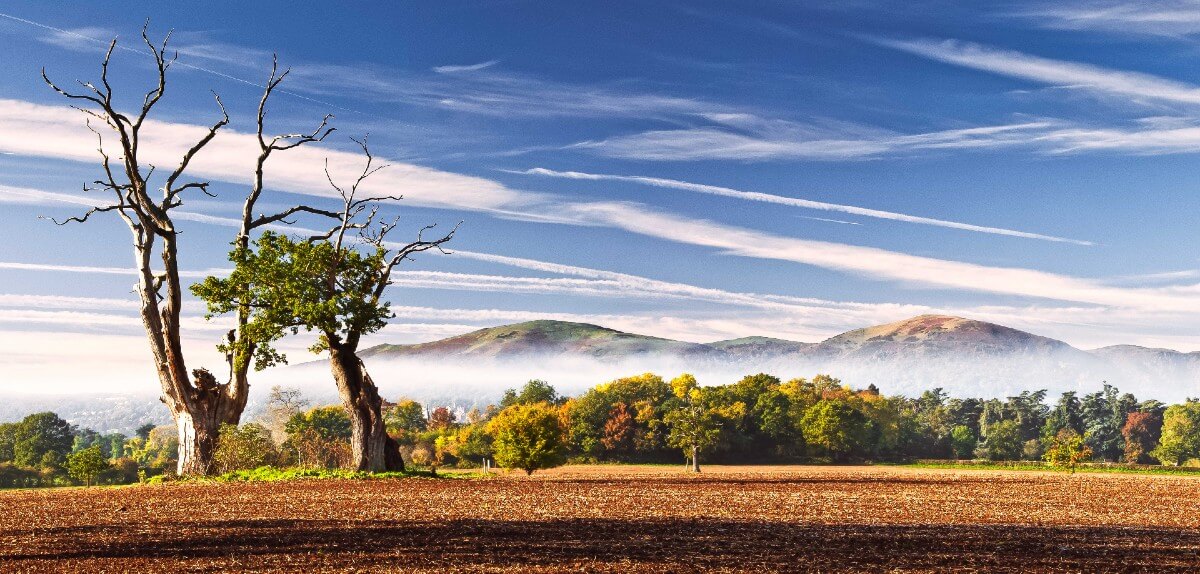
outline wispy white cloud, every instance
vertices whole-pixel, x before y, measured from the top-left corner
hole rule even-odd
[[[93,52],[103,50],[106,42],[118,35],[114,30],[102,27],[90,26],[71,29],[52,29],[49,34],[38,38],[41,42],[73,51]],[[105,37],[109,40],[99,40]]]
[[[0,262],[0,269],[53,272],[96,274],[137,276],[137,271],[131,267],[112,267],[86,266],[63,264],[52,264],[9,262]],[[230,271],[224,269],[212,269],[200,271],[180,271],[181,276],[187,278],[202,278],[212,275],[219,275],[226,274]]]
[[[509,189],[493,181],[380,158],[391,166],[363,184],[363,194],[390,195],[401,189],[407,203],[422,206],[482,210],[519,207],[541,199],[538,195]],[[48,106],[21,101],[0,99],[0,123],[6,127],[0,134],[0,150],[17,154],[89,162],[96,162],[95,137],[88,133],[78,112],[66,106]],[[335,193],[326,181],[323,168],[326,159],[335,178],[345,179],[361,170],[362,156],[352,152],[306,146],[272,159],[267,168],[267,176],[274,188],[319,197],[332,197]],[[190,170],[193,175],[239,184],[248,184],[258,146],[253,135],[224,129],[192,162]],[[205,134],[206,128],[197,125],[147,121],[141,135],[141,159],[150,165],[174,165],[189,146]]]
[[[572,171],[556,171],[543,168],[532,168],[518,173],[581,180],[604,181],[623,181],[659,187],[684,190],[745,200],[827,211],[839,212],[868,217],[992,234],[1094,246],[1093,242],[987,226],[983,226],[847,205],[829,203],[757,192],[743,191],[730,188],[647,176],[629,176],[587,173]],[[825,220],[841,223],[853,223],[837,220]]]
[[[1141,34],[1163,36],[1190,35],[1200,32],[1200,2],[1193,0],[1141,0],[1134,2],[1119,0],[1073,1],[1048,3],[1036,2],[1031,8],[1015,10],[1009,15],[1027,20],[1040,27],[1053,29],[1102,31],[1123,34]]]
[[[501,72],[488,66],[466,73],[462,70],[424,74],[364,65],[338,65],[310,63],[294,66],[290,82],[293,89],[319,96],[344,95],[348,89],[366,99],[450,110],[466,113],[502,117],[582,117],[676,119],[688,115],[737,111],[735,107],[699,98],[683,97],[637,89],[628,85],[602,85],[565,83],[527,75]]]
[[[664,161],[724,160],[778,160],[782,159],[833,160],[871,159],[883,156],[933,150],[997,148],[1028,145],[1031,134],[1036,134],[1054,125],[1048,120],[910,134],[861,129],[850,132],[801,125],[790,122],[792,129],[746,129],[752,126],[762,128],[762,124],[728,124],[729,118],[738,116],[708,115],[709,119],[718,119],[729,125],[650,131],[573,144],[568,149],[588,150],[608,157]]]
[[[824,218],[808,216],[797,216],[806,219],[846,225],[853,225],[858,226],[862,224],[859,222],[855,222],[843,220],[828,218]]]
[[[881,249],[786,237],[758,231],[649,211],[640,206],[620,203],[573,204],[570,208],[583,217],[594,219],[602,224],[669,241],[710,247],[728,254],[761,259],[789,261],[846,272],[872,280],[886,280],[927,287],[997,293],[1063,301],[1071,301],[1118,307],[1188,311],[1200,310],[1200,302],[1179,289],[1117,288],[1092,280],[1023,268],[987,266],[963,262],[904,254]]]
[[[540,205],[539,209],[558,219],[612,228],[673,242],[714,248],[723,253],[768,260],[783,260],[850,273],[870,280],[896,282],[919,287],[994,293],[1101,305],[1186,311],[1200,308],[1200,300],[1185,290],[1191,287],[1174,287],[1158,289],[1113,287],[1099,281],[1015,267],[998,267],[913,255],[875,248],[788,237],[658,212],[641,205],[617,202],[572,203],[559,202]],[[489,254],[458,251],[457,256],[555,273],[636,283],[650,281],[643,278],[604,271]],[[691,290],[668,284],[651,284],[651,290]],[[719,290],[713,296],[725,296]]]
[[[499,60],[495,59],[483,62],[467,65],[445,65],[433,67],[432,71],[442,74],[449,74],[467,72],[473,72],[492,67],[499,63]]]
[[[98,199],[72,194],[53,192],[29,188],[9,186],[0,184],[0,203],[36,205],[52,205],[57,204],[72,205],[97,206],[101,204]]]
[[[1108,68],[1089,64],[1045,58],[1016,51],[999,49],[979,44],[954,40],[933,40],[929,39],[901,40],[881,38],[866,38],[878,45],[914,54],[940,62],[1049,85],[1064,86],[1133,98],[1192,105],[1200,104],[1200,88],[1192,84],[1149,74]]]
[[[1193,153],[1200,152],[1200,127],[1195,120],[1184,120],[1180,122],[1142,121],[1131,127],[1108,126],[1102,127],[1075,127],[1052,131],[1038,136],[1036,140],[1047,146],[1047,150],[1053,153],[1102,152],[1118,152],[1139,155],[1151,155]]]
[[[1129,275],[1123,275],[1104,279],[1107,283],[1120,285],[1127,284],[1136,285],[1173,283],[1188,280],[1200,279],[1200,269],[1190,269],[1184,270],[1154,273],[1149,273]]]
[[[134,333],[144,327],[141,319],[131,314],[125,314],[56,310],[24,309],[0,309],[0,322],[27,328],[32,325],[54,325],[62,329],[74,332],[85,331],[97,328],[119,328],[126,332]],[[198,315],[181,317],[181,324],[187,332],[225,332],[233,326],[232,320],[220,318],[209,321]]]

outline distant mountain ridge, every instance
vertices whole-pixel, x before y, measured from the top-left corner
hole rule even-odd
[[[433,342],[410,345],[380,345],[367,350],[362,355],[378,359],[420,359],[446,361],[553,359],[587,359],[614,364],[673,358],[677,364],[700,369],[717,366],[784,373],[830,372],[855,385],[877,384],[883,388],[906,390],[938,386],[1006,392],[1045,387],[1054,389],[1089,388],[1105,381],[1144,391],[1164,385],[1185,385],[1190,393],[1200,379],[1200,354],[1125,345],[1083,351],[1062,341],[988,322],[943,315],[921,315],[910,319],[852,330],[816,343],[765,337],[750,337],[699,344],[629,333],[591,324],[541,320],[487,328]]]
[[[624,332],[592,324],[549,320],[532,321],[481,329],[461,335],[426,343],[403,345],[381,345],[365,350],[362,356],[377,357],[451,356],[500,358],[528,355],[577,355],[598,358],[622,358],[633,355],[661,354],[721,359],[755,358],[872,356],[905,353],[924,355],[947,353],[978,355],[1080,351],[1064,342],[992,323],[941,315],[923,315],[906,320],[849,331],[815,344],[769,337],[755,336],[705,343],[692,343]],[[1144,349],[1136,346],[1118,346],[1105,349],[1129,348]]]

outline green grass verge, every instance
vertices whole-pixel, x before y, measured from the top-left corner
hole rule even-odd
[[[462,479],[483,478],[483,474],[475,472],[458,472],[440,473],[435,476],[426,471],[384,472],[376,473],[338,469],[313,469],[261,467],[253,470],[241,470],[208,477],[183,477],[162,475],[150,478],[146,483],[151,485],[183,482],[200,483],[268,482],[292,480],[371,480],[408,478],[441,479]]]
[[[920,461],[911,463],[898,464],[894,466],[917,468],[965,470],[989,470],[1034,471],[1070,473],[1069,469],[1030,461],[1016,462],[1004,462],[950,461],[941,462],[929,461]],[[1200,467],[1177,467],[1142,465],[1089,464],[1076,467],[1075,473],[1104,473],[1188,476],[1200,477]]]

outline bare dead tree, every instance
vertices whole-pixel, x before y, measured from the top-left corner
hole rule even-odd
[[[338,186],[326,167],[326,174],[330,184],[343,198],[340,223],[327,232],[308,241],[329,241],[332,245],[332,264],[326,269],[325,292],[327,297],[345,297],[349,291],[363,303],[349,307],[358,310],[345,315],[342,321],[321,321],[323,325],[342,325],[340,330],[326,328],[321,334],[322,344],[328,349],[331,370],[342,401],[351,419],[353,460],[356,469],[370,471],[403,470],[404,466],[397,443],[388,436],[382,412],[382,399],[358,352],[363,335],[377,331],[392,314],[383,298],[395,268],[414,254],[433,249],[446,253],[442,245],[452,240],[462,222],[440,237],[428,241],[423,236],[436,225],[429,225],[419,229],[415,241],[397,246],[392,246],[387,237],[398,227],[399,218],[386,222],[375,222],[379,210],[374,204],[382,200],[400,200],[397,196],[358,198],[359,186],[368,178],[387,166],[377,166],[365,139],[356,141],[366,158],[364,169],[349,187]],[[373,256],[348,263],[347,235],[357,229],[357,239],[375,252]]]
[[[102,62],[100,87],[80,80],[81,91],[68,91],[52,81],[43,68],[41,77],[54,91],[79,104],[72,106],[87,115],[87,127],[96,135],[103,177],[83,187],[86,192],[107,192],[114,201],[55,224],[84,223],[97,213],[115,212],[131,231],[138,281],[135,288],[141,302],[140,313],[162,389],[161,399],[171,411],[178,430],[179,442],[178,470],[179,474],[206,474],[212,469],[212,458],[221,424],[238,424],[249,390],[245,372],[238,373],[239,355],[246,347],[239,344],[240,328],[229,335],[231,374],[229,383],[219,383],[209,370],[201,368],[188,372],[181,343],[180,311],[185,287],[181,281],[178,262],[179,232],[170,212],[183,204],[184,192],[197,191],[212,196],[205,181],[186,181],[185,173],[192,160],[230,121],[220,97],[213,94],[221,116],[185,153],[156,194],[150,183],[155,166],[144,167],[139,155],[141,131],[148,116],[166,92],[166,74],[179,55],[175,53],[168,57],[169,32],[157,46],[148,36],[148,21],[140,34],[153,59],[157,78],[155,87],[145,93],[136,115],[118,111],[107,71],[118,41],[112,40]],[[330,131],[327,116],[311,134],[289,134],[266,139],[263,134],[267,100],[288,72],[278,74],[275,65],[259,105],[258,136],[261,150],[251,191],[247,198],[237,241],[244,244],[253,230],[301,212],[334,217],[338,214],[302,206],[268,217],[251,215],[263,188],[263,166],[271,153],[322,140]],[[107,152],[105,137],[92,121],[103,123],[115,138],[121,152],[115,159]],[[161,270],[156,270],[152,261],[157,254],[162,264]]]
[[[256,230],[274,224],[291,224],[288,218],[300,214],[310,214],[335,219],[339,219],[339,213],[306,205],[297,205],[273,215],[255,214],[256,203],[263,193],[265,164],[274,152],[290,150],[303,145],[322,141],[336,129],[328,126],[331,115],[326,115],[315,129],[308,133],[297,133],[277,135],[269,138],[264,136],[268,102],[276,89],[290,73],[290,69],[279,72],[277,57],[273,58],[271,72],[258,106],[256,119],[257,136],[260,152],[256,159],[255,168],[251,189],[244,202],[239,230],[234,243],[235,251],[248,249],[253,234]],[[244,410],[249,387],[248,373],[259,347],[254,338],[246,335],[245,331],[253,310],[243,301],[237,308],[235,329],[229,332],[227,343],[219,346],[225,353],[230,369],[229,387],[234,390],[233,395],[240,404],[237,409],[239,413]]]

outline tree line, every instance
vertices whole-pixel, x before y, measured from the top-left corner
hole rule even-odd
[[[1064,392],[1052,403],[1043,389],[1002,399],[952,398],[938,388],[913,397],[884,395],[873,386],[856,390],[827,375],[786,380],[767,374],[748,375],[731,384],[702,386],[688,373],[670,380],[651,373],[604,382],[575,397],[563,397],[549,384],[538,379],[506,392],[498,403],[465,411],[444,406],[429,408],[413,400],[381,401],[381,417],[389,440],[409,464],[433,472],[446,467],[472,468],[491,464],[530,472],[568,462],[686,463],[697,472],[701,463],[822,463],[903,462],[918,459],[1012,461],[1043,461],[1070,467],[1086,462],[1180,465],[1200,464],[1200,401],[1193,399],[1170,406],[1154,400],[1142,401],[1107,384],[1094,393]],[[126,483],[174,470],[177,438],[173,427],[142,427],[133,438],[75,428],[52,413],[37,413],[20,422],[0,425],[0,486],[30,486],[81,483]],[[353,419],[344,406],[313,406],[298,390],[274,387],[255,422],[224,426],[213,454],[214,472],[222,473],[265,466],[355,469]]]
[[[175,472],[178,446],[175,427],[169,426],[142,425],[131,437],[118,433],[101,434],[90,429],[76,427],[52,412],[30,414],[20,421],[0,424],[0,488],[104,484],[129,484],[153,476]]]

